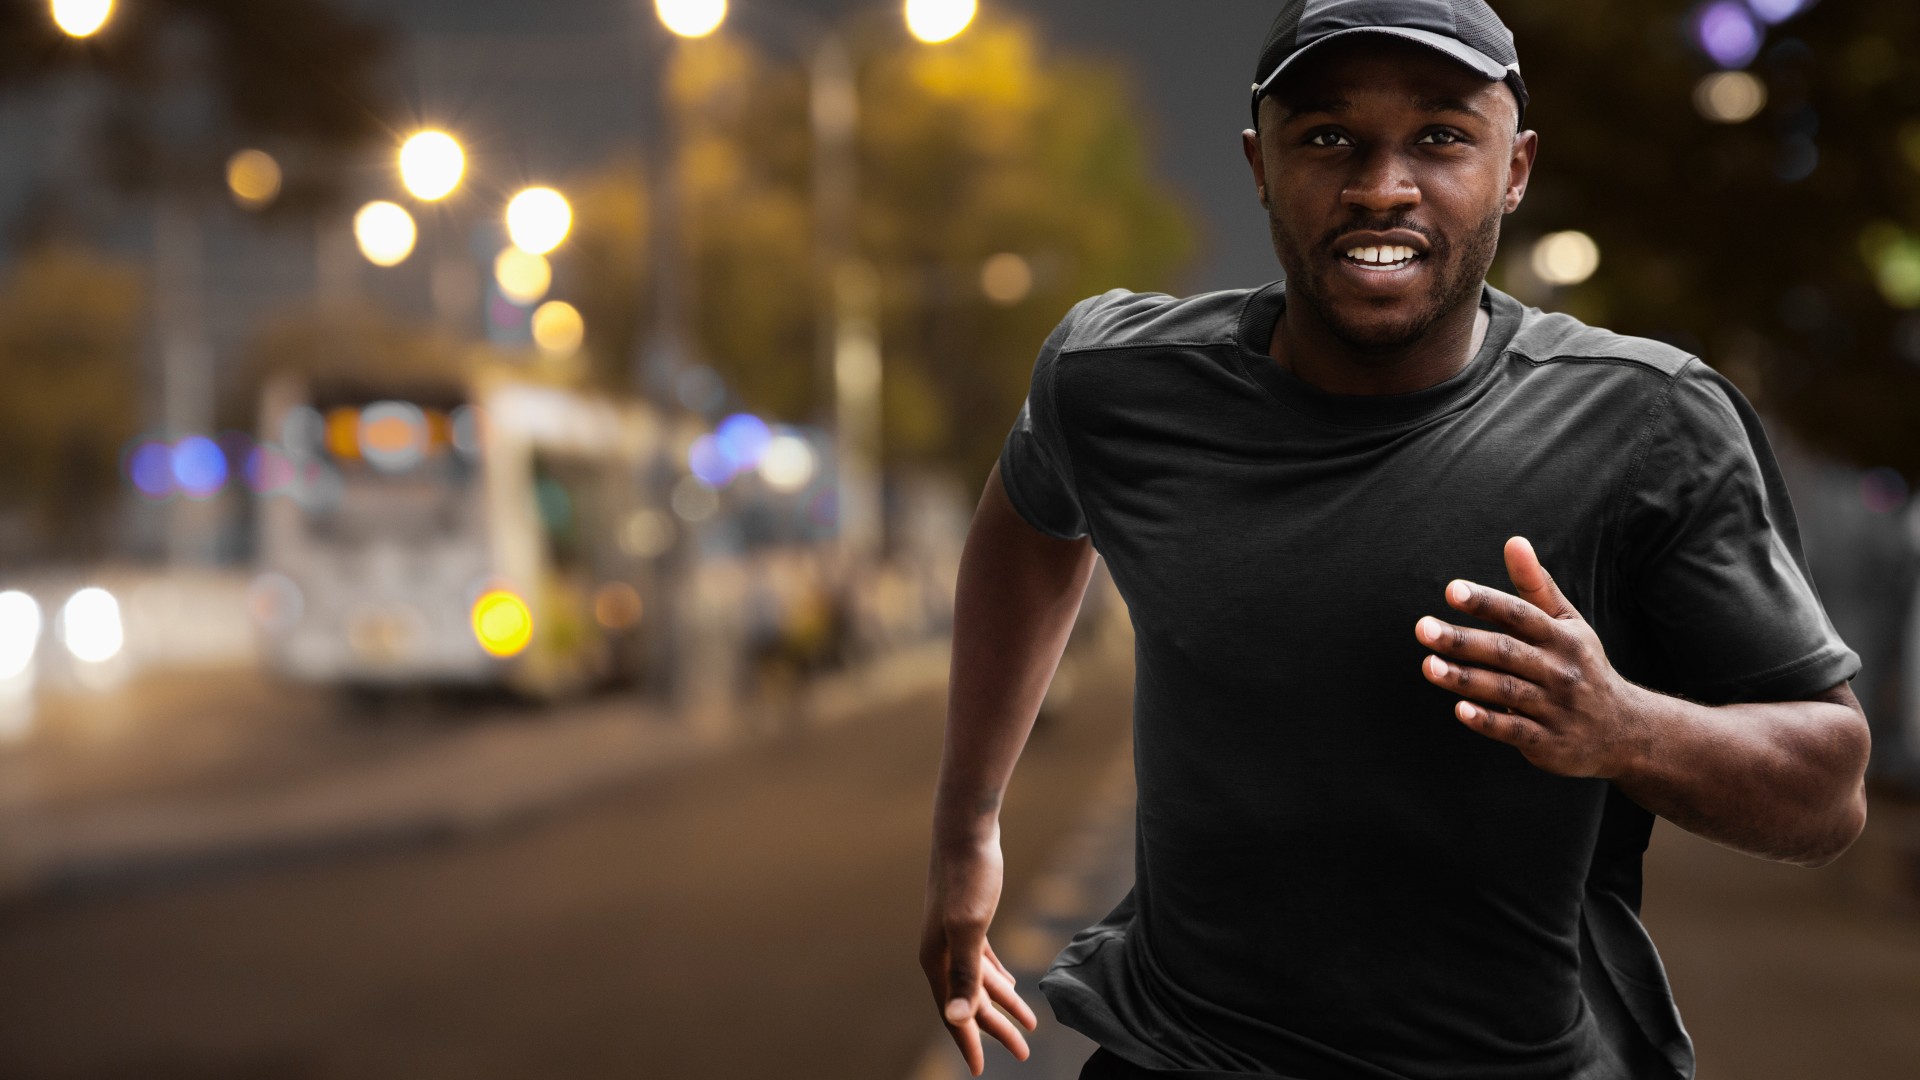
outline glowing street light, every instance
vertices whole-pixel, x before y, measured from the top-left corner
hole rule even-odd
[[[688,38],[703,38],[715,32],[726,19],[728,8],[727,0],[655,0],[656,12],[662,23],[674,34]]]
[[[1545,283],[1558,286],[1577,285],[1589,279],[1597,269],[1600,261],[1600,252],[1594,240],[1583,232],[1571,230],[1548,234],[1537,241],[1531,253],[1531,263],[1534,274]]]
[[[422,201],[437,201],[447,196],[457,188],[464,174],[466,159],[460,144],[449,134],[436,130],[426,130],[413,135],[403,144],[399,154],[399,165],[403,183],[409,192]]]
[[[501,251],[494,263],[495,280],[503,296],[514,303],[523,307],[537,302],[547,294],[552,282],[551,264],[543,256],[530,253],[516,246],[509,246]]]
[[[531,332],[536,344],[546,356],[556,360],[568,359],[578,352],[584,341],[585,327],[582,315],[574,306],[564,301],[554,300],[541,305],[533,314],[531,320]]]
[[[113,0],[51,0],[51,12],[56,25],[65,33],[74,38],[85,38],[94,35],[103,28],[111,16],[113,7]]]
[[[354,220],[354,232],[362,254],[370,262],[381,267],[392,267],[404,262],[413,250],[417,237],[417,228],[411,215],[399,205],[385,201],[373,201],[361,208]]]
[[[271,204],[280,192],[282,184],[282,171],[276,160],[268,153],[255,149],[244,149],[233,155],[227,165],[227,180],[230,191],[241,206],[249,210],[260,210]]]
[[[508,204],[506,215],[507,230],[513,245],[533,255],[545,255],[565,240],[572,226],[572,211],[565,198],[557,191],[543,186],[520,191]]]
[[[70,653],[78,660],[91,664],[104,663],[119,654],[124,644],[124,632],[119,606],[113,595],[98,587],[86,587],[74,593],[62,607],[62,639]]]
[[[905,0],[904,11],[908,27],[913,36],[925,43],[936,44],[948,41],[965,31],[977,13],[977,0]]]

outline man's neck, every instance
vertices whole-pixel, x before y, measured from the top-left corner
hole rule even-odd
[[[1278,363],[1301,380],[1328,393],[1348,395],[1375,395],[1409,393],[1437,384],[1462,371],[1480,350],[1491,322],[1477,291],[1470,300],[1439,316],[1419,339],[1404,346],[1378,350],[1359,350],[1340,338],[1304,304],[1287,303],[1274,327],[1269,352]]]

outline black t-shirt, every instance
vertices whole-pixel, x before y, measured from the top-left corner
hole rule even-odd
[[[1507,537],[1525,535],[1627,679],[1709,704],[1805,698],[1854,676],[1860,661],[1832,629],[1809,580],[1791,507],[1757,416],[1736,388],[1698,359],[1656,341],[1616,335],[1484,289],[1492,322],[1481,350],[1459,374],[1413,394],[1331,395],[1284,371],[1266,350],[1285,295],[1278,283],[1182,299],[1117,290],[1079,303],[1045,343],[999,465],[1012,505],[1035,528],[1062,539],[1090,535],[1127,604],[1136,635],[1135,763],[1138,786],[1135,888],[1107,918],[1076,935],[1040,983],[1059,1019],[1141,1067],[1318,1080],[1553,1080],[1692,1075],[1692,1050],[1639,912],[1641,859],[1654,818],[1603,780],[1554,777],[1453,718],[1453,696],[1425,680],[1413,625],[1422,614],[1473,624],[1444,603],[1443,586],[1458,576],[1512,592],[1501,554]]]

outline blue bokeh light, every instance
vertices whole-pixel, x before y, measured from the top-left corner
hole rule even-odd
[[[1812,6],[1813,0],[1746,0],[1747,5],[1759,19],[1769,24],[1779,24]]]
[[[192,498],[206,498],[218,493],[228,479],[228,466],[226,457],[217,443],[208,437],[195,435],[181,439],[172,449],[172,477],[183,492]]]
[[[756,468],[772,440],[772,431],[763,420],[750,414],[740,413],[729,416],[718,425],[716,435],[720,448],[737,471]]]
[[[697,479],[710,488],[724,487],[733,477],[735,468],[716,435],[706,434],[696,438],[689,449],[689,468]]]
[[[172,452],[164,442],[150,441],[142,444],[133,451],[128,460],[129,478],[137,490],[146,498],[157,500],[164,499],[174,492]]]

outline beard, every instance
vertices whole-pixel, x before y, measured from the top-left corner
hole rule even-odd
[[[1275,250],[1288,274],[1286,293],[1289,301],[1302,300],[1342,343],[1359,352],[1391,351],[1417,342],[1440,316],[1477,294],[1497,249],[1504,212],[1498,205],[1457,243],[1403,218],[1353,220],[1325,234],[1310,254],[1284,226],[1277,211],[1268,210],[1269,224]],[[1430,244],[1424,257],[1431,265],[1430,286],[1406,311],[1382,311],[1363,304],[1338,305],[1328,300],[1326,283],[1328,260],[1345,257],[1332,247],[1342,235],[1361,230],[1386,232],[1397,228],[1420,233]]]

